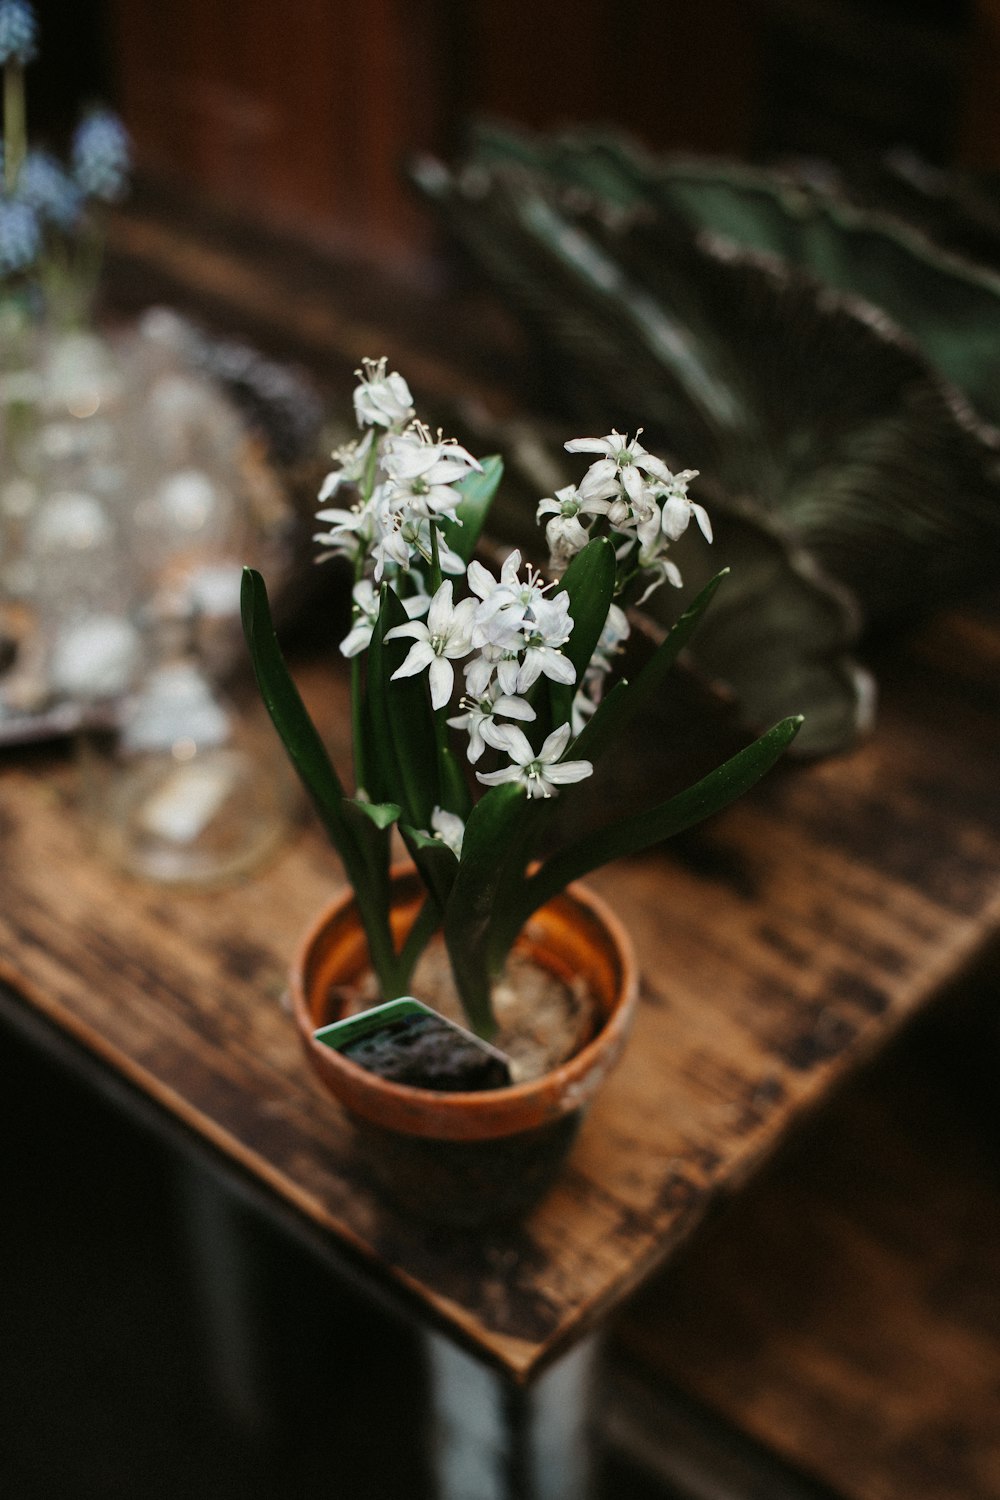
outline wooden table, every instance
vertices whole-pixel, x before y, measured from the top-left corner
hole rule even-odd
[[[126,1108],[140,1108],[225,1170],[228,1181],[317,1250],[435,1330],[433,1363],[443,1408],[471,1398],[474,1421],[452,1428],[450,1495],[462,1496],[462,1464],[480,1462],[506,1412],[524,1441],[509,1482],[479,1473],[474,1500],[545,1486],[542,1469],[564,1466],[548,1493],[579,1494],[566,1464],[592,1335],[760,1165],[831,1092],[982,952],[1000,929],[1000,781],[996,743],[1000,714],[1000,622],[987,611],[947,616],[874,662],[883,696],[875,739],[851,756],[810,767],[782,767],[747,799],[683,842],[604,870],[593,883],[619,907],[634,935],[646,981],[636,1031],[621,1068],[596,1103],[559,1185],[518,1228],[468,1236],[407,1223],[380,1201],[356,1169],[348,1125],[307,1071],[282,1000],[287,960],[304,925],[343,878],[335,859],[311,825],[250,881],[217,893],[180,895],[114,874],[89,851],[76,807],[76,769],[63,748],[6,752],[0,760],[0,981],[0,1015],[48,1048],[90,1060],[90,1077]],[[366,273],[334,272],[326,258],[247,236],[241,227],[140,194],[117,220],[112,239],[112,303],[126,313],[163,299],[282,357],[298,358],[342,392],[361,356],[385,351],[426,396],[448,403],[461,393],[505,411],[512,391],[532,405],[531,362],[497,309],[466,290],[442,312],[440,295],[426,288],[389,289]],[[343,759],[344,680],[314,666],[303,672],[303,688]]]
[[[878,734],[853,756],[781,771],[692,839],[602,871],[593,883],[626,916],[645,976],[638,1022],[624,1063],[595,1104],[561,1181],[532,1216],[516,1227],[464,1235],[406,1221],[378,1197],[357,1168],[346,1121],[309,1073],[281,999],[287,959],[304,924],[343,877],[333,856],[310,826],[255,878],[212,895],[174,893],[117,875],[89,852],[74,805],[75,766],[61,751],[8,752],[0,766],[0,976],[23,1000],[24,1016],[43,1016],[166,1112],[420,1320],[507,1382],[565,1393],[569,1356],[694,1230],[710,1205],[735,1190],[832,1088],[981,952],[1000,927],[1000,782],[997,752],[1000,628],[985,612],[941,619],[877,664],[884,687]],[[346,685],[342,674],[314,666],[301,675],[304,693],[342,760]],[[440,1375],[445,1384],[470,1377],[452,1364]]]

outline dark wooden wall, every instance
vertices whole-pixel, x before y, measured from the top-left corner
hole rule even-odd
[[[578,120],[623,125],[653,147],[746,155],[765,150],[879,149],[902,141],[941,161],[953,155],[972,31],[972,1],[822,0],[282,0],[79,0],[98,16],[115,61],[119,98],[146,169],[184,181],[236,210],[324,243],[385,262],[421,256],[429,241],[430,225],[401,180],[401,164],[412,151],[454,152],[468,117],[485,112],[544,128]]]

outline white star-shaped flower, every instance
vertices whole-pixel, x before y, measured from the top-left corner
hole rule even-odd
[[[557,795],[558,786],[577,782],[592,774],[594,766],[588,760],[560,761],[570,740],[571,728],[567,722],[555,730],[546,738],[540,750],[536,753],[524,733],[515,726],[497,726],[496,738],[503,741],[500,746],[510,757],[513,764],[496,772],[476,774],[479,781],[490,786],[508,783],[521,783],[530,798],[547,798]]]
[[[318,494],[318,499],[321,504],[333,496],[339,488],[345,484],[357,484],[363,479],[373,441],[373,434],[370,430],[358,441],[347,444],[335,450],[332,454],[335,466],[326,476]]]
[[[431,814],[431,825],[433,836],[448,847],[455,854],[456,858],[460,858],[466,825],[460,816],[436,805]]]
[[[609,483],[618,482],[630,500],[637,500],[643,485],[643,474],[666,483],[671,477],[669,470],[662,460],[651,454],[639,443],[641,427],[633,440],[615,430],[605,438],[581,438],[568,441],[564,446],[569,453],[595,453],[603,456],[588,471],[582,484],[589,487],[588,492],[599,492]]]
[[[524,625],[525,637],[521,663],[516,682],[516,691],[523,694],[542,674],[557,682],[572,686],[577,675],[573,663],[557,649],[569,640],[574,623],[569,615],[569,597],[564,591],[550,599],[542,599],[536,605],[533,619]]]
[[[414,411],[411,394],[405,379],[397,373],[386,375],[387,361],[384,357],[376,361],[368,359],[363,360],[363,368],[355,372],[359,382],[353,398],[356,417],[360,426],[378,425],[389,429],[402,427],[414,417]]]
[[[662,531],[671,541],[675,541],[685,532],[693,514],[707,542],[713,540],[711,521],[705,509],[687,495],[688,483],[697,476],[698,471],[686,470],[672,476],[670,485],[660,496],[662,503]]]
[[[379,520],[377,494],[365,504],[360,503],[350,509],[331,507],[318,510],[316,518],[327,525],[329,530],[314,534],[313,540],[327,548],[316,560],[323,561],[332,556],[345,556],[353,560],[371,550],[381,535],[383,529]]]
[[[411,636],[414,641],[403,663],[392,675],[392,680],[415,675],[428,667],[432,706],[436,709],[444,707],[451,697],[454,681],[453,660],[465,656],[471,650],[471,630],[476,601],[464,598],[455,606],[452,601],[453,586],[450,579],[443,582],[431,600],[426,622],[414,621],[394,627],[385,634],[386,641]]]
[[[554,567],[561,568],[588,543],[589,532],[581,517],[607,514],[609,507],[609,495],[616,492],[617,486],[613,483],[608,494],[587,494],[582,487],[570,485],[557,490],[554,496],[542,500],[537,508],[536,519],[540,522],[545,515],[551,517],[546,526],[546,537]]]
[[[340,644],[340,652],[348,658],[358,655],[369,646],[380,609],[380,597],[370,580],[362,579],[354,587],[352,593],[354,608],[354,623],[350,631]],[[420,592],[403,600],[404,609],[411,619],[419,617],[427,611],[430,601],[426,594]]]
[[[474,457],[456,443],[442,440],[433,441],[425,427],[415,423],[406,432],[388,439],[382,461],[387,477],[384,501],[390,509],[403,511],[421,518],[442,517],[455,520],[455,509],[461,498],[453,487],[473,471],[481,471],[481,466]]]
[[[641,596],[635,601],[637,607],[642,605],[657,588],[665,581],[678,588],[683,586],[682,576],[676,564],[667,556],[668,542],[662,536],[650,549],[640,549],[636,565],[643,571],[651,575],[650,582]]]
[[[503,693],[499,683],[493,682],[488,685],[480,697],[465,696],[460,703],[465,712],[448,720],[449,726],[467,731],[469,738],[467,757],[471,764],[480,759],[488,743],[499,747],[496,737],[501,727],[494,723],[495,716],[500,715],[526,722],[536,719],[535,711],[523,698]]]

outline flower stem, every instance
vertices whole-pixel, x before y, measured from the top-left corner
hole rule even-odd
[[[24,78],[23,66],[16,59],[10,59],[4,69],[4,184],[8,194],[13,192],[27,150]]]
[[[442,581],[442,572],[440,562],[439,535],[437,524],[431,520],[430,527],[431,561],[431,570],[430,589],[432,596],[440,588]]]

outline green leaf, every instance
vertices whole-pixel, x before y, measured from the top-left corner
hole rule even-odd
[[[776,762],[800,729],[802,718],[798,715],[782,721],[693,786],[653,808],[624,819],[579,840],[550,858],[528,883],[525,903],[517,914],[519,926],[539,907],[571,883],[610,861],[635,854],[698,823],[730,804],[754,785]]]
[[[614,548],[608,537],[594,538],[573,558],[562,577],[556,593],[567,592],[570,602],[569,614],[573,621],[572,634],[561,651],[573,665],[579,686],[602,633],[614,595],[616,564]],[[553,727],[570,720],[575,688],[547,680],[552,722]]]
[[[457,874],[458,860],[453,851],[442,841],[424,831],[401,823],[400,830],[408,850],[427,888],[440,911],[443,911]]]
[[[392,826],[400,816],[401,809],[398,804],[389,802],[381,803],[373,803],[359,799],[347,799],[345,805],[355,809],[366,817],[380,830],[384,830]]]
[[[365,737],[371,785],[366,789],[375,802],[399,801],[405,821],[417,827],[429,828],[432,809],[440,803],[436,733],[426,678],[423,674],[392,681],[392,675],[405,660],[412,642],[407,638],[385,641],[386,632],[408,621],[406,611],[391,587],[383,585],[381,607],[368,652],[368,688],[366,707],[369,729]]]
[[[441,806],[467,820],[472,808],[472,796],[460,762],[449,745],[445,744],[439,747],[439,766],[441,781]]]
[[[450,548],[458,554],[467,565],[472,558],[488,513],[503,474],[503,460],[495,455],[482,460],[482,473],[472,471],[456,488],[461,492],[462,500],[456,508],[456,513],[461,525],[445,520],[439,524],[442,537]]]
[[[461,857],[445,911],[444,934],[458,989],[470,1023],[480,1036],[489,1037],[495,1029],[490,1000],[490,927],[495,914],[501,909],[503,888],[508,879],[511,860],[516,861],[521,841],[516,834],[527,803],[522,788],[511,782],[490,789],[475,806],[466,825]]]
[[[242,577],[241,604],[243,626],[261,695],[291,761],[340,856],[357,898],[375,970],[384,984],[390,984],[395,961],[388,921],[388,831],[378,827],[360,803],[345,797],[343,787],[286,666],[275,635],[264,581],[259,573],[247,567]]]
[[[241,590],[241,610],[244,630],[261,696],[292,763],[348,870],[357,862],[359,852],[354,835],[343,815],[344,790],[320,737],[289,673],[276,638],[264,580],[256,569],[244,568]]]
[[[359,853],[357,867],[349,867],[348,871],[367,930],[370,922],[377,924],[379,942],[384,944],[381,961],[391,962],[393,948],[389,923],[391,893],[389,873],[390,855],[390,825],[372,816],[370,810],[374,805],[358,799],[345,798],[342,805],[343,816],[355,839]],[[385,980],[388,976],[388,970],[379,968],[379,978]]]
[[[613,601],[616,572],[616,562],[613,544],[608,537],[595,537],[571,560],[555,593],[566,592],[570,600],[570,615],[574,623],[570,639],[562,649],[564,654],[573,664],[579,684],[597,646]]]
[[[637,714],[654,703],[662,688],[664,680],[691,636],[700,618],[708,607],[716,591],[729,572],[728,568],[719,572],[700,592],[670,630],[653,655],[633,681],[617,683],[581,732],[573,746],[574,758],[587,758],[594,762],[614,740],[618,740]]]

